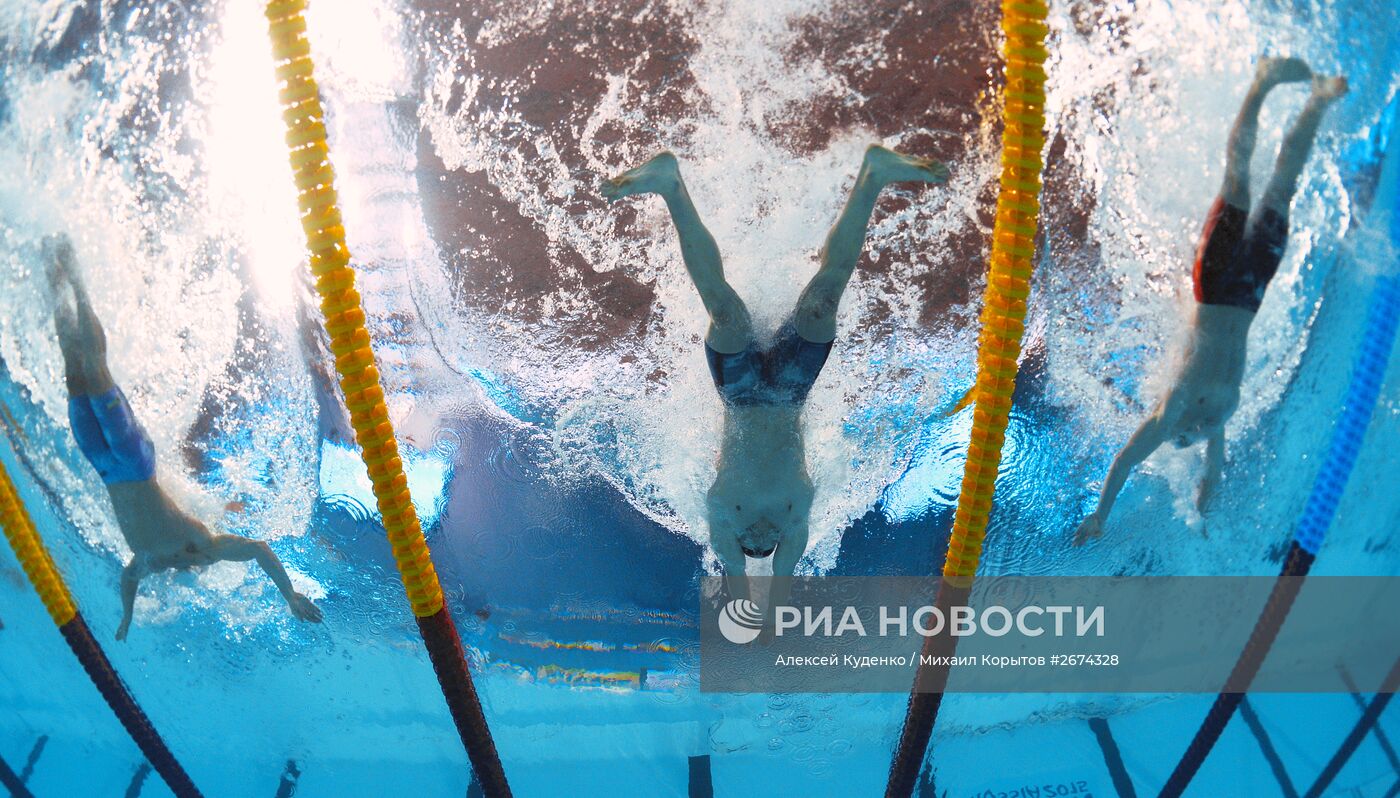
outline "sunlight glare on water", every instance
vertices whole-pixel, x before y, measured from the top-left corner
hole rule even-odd
[[[207,130],[204,141],[205,165],[209,177],[210,201],[227,225],[227,233],[243,241],[262,302],[284,314],[292,304],[295,273],[305,259],[303,234],[298,224],[295,187],[290,179],[276,84],[270,60],[266,23],[258,3],[225,2],[220,27],[221,36],[209,58],[208,78],[202,93],[208,104]]]

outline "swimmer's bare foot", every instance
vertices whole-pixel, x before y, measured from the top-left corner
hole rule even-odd
[[[75,258],[71,242],[66,234],[45,235],[41,245],[41,256],[50,288],[54,314],[60,337],[76,335],[78,323],[78,304],[83,300],[82,285],[76,278],[74,262]]]
[[[1329,102],[1337,99],[1346,94],[1349,89],[1348,80],[1343,76],[1315,76],[1312,81],[1312,91],[1313,97]]]
[[[601,194],[612,202],[626,196],[654,193],[664,196],[675,190],[680,184],[680,175],[676,157],[670,151],[664,151],[641,165],[603,182],[600,188]]]
[[[1307,81],[1314,76],[1310,68],[1302,59],[1287,57],[1265,57],[1260,59],[1256,71],[1255,83],[1266,90],[1282,83]]]
[[[862,171],[879,185],[899,182],[945,183],[951,174],[946,166],[935,160],[904,155],[879,145],[872,145],[866,149]]]

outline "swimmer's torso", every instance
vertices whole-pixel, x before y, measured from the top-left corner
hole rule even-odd
[[[1248,331],[1255,314],[1235,307],[1200,305],[1197,309],[1187,353],[1177,384],[1169,398],[1168,416],[1175,421],[1169,437],[1179,445],[1187,445],[1202,440],[1224,425],[1237,409],[1246,364]]]
[[[128,544],[135,554],[149,558],[153,567],[180,567],[203,564],[202,550],[211,536],[206,528],[175,505],[153,478],[145,481],[111,484],[108,488],[119,527]]]
[[[715,481],[707,495],[707,506],[711,528],[732,529],[742,544],[754,551],[771,551],[785,530],[806,526],[813,497],[813,487],[805,466],[805,456],[800,425],[801,406],[788,405],[726,407],[725,427]]]

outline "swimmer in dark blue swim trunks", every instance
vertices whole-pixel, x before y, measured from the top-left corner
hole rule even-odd
[[[212,534],[206,526],[177,507],[157,482],[153,444],[107,368],[105,332],[95,314],[76,268],[71,244],[65,236],[53,236],[45,240],[45,254],[55,301],[55,324],[64,361],[71,427],[78,446],[106,485],[120,529],[134,555],[121,574],[122,617],[116,637],[123,641],[127,635],[139,582],[152,572],[168,569],[184,569],[223,560],[256,561],[278,587],[294,615],[303,621],[321,622],[321,612],[310,599],[294,590],[282,564],[266,543],[230,534]]]
[[[1184,363],[1173,387],[1116,458],[1104,482],[1096,510],[1083,521],[1075,537],[1076,546],[1101,535],[1104,522],[1130,471],[1168,440],[1181,447],[1206,441],[1206,470],[1197,499],[1202,511],[1218,489],[1224,463],[1224,425],[1238,406],[1245,365],[1247,334],[1269,283],[1281,262],[1289,235],[1288,213],[1297,184],[1327,108],[1348,89],[1345,78],[1314,76],[1308,66],[1298,59],[1266,58],[1262,61],[1230,135],[1225,182],[1207,218],[1194,269],[1196,312]],[[1268,92],[1281,83],[1311,81],[1311,96],[1283,141],[1275,168],[1258,206],[1251,213],[1249,169],[1257,135],[1259,113]]]
[[[706,498],[712,546],[727,574],[730,596],[746,596],[745,559],[771,557],[774,576],[790,577],[806,549],[813,486],[805,467],[805,453],[799,420],[805,400],[832,348],[839,302],[860,257],[868,225],[881,189],[893,182],[944,183],[949,170],[933,160],[909,157],[875,145],[867,150],[853,190],[821,252],[819,270],[804,289],[793,314],[768,347],[760,347],[754,337],[748,308],[726,280],[718,246],[699,218],[671,153],[662,153],[641,166],[603,183],[602,193],[611,200],[637,194],[656,194],[664,199],[678,233],[683,260],[711,320],[704,344],[712,376],[727,409],[716,479]],[[781,586],[775,581],[771,607]]]

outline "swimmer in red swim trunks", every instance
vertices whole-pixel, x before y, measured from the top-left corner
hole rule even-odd
[[[946,183],[948,168],[932,160],[907,156],[873,145],[866,152],[855,185],[820,254],[820,266],[800,296],[792,316],[767,346],[758,346],[746,305],[726,280],[719,250],[691,201],[674,156],[668,151],[603,184],[602,193],[612,201],[630,195],[657,194],[665,201],[678,234],[683,262],[699,293],[710,320],[704,344],[714,383],[726,410],[716,479],[705,497],[712,545],[726,573],[727,592],[736,598],[747,595],[746,558],[771,558],[774,576],[790,577],[807,546],[809,514],[815,492],[806,468],[800,418],[806,398],[833,346],[839,302],[861,256],[868,224],[882,188],[894,182]],[[767,603],[771,609],[785,584],[775,580]]]
[[[1288,214],[1297,183],[1327,108],[1348,89],[1345,78],[1314,76],[1305,62],[1289,58],[1263,58],[1230,136],[1224,185],[1208,216],[1194,268],[1196,311],[1184,363],[1173,387],[1116,458],[1104,482],[1097,509],[1081,523],[1075,538],[1076,546],[1098,536],[1130,471],[1168,440],[1181,448],[1205,440],[1207,466],[1198,497],[1198,507],[1204,509],[1218,488],[1226,454],[1223,427],[1237,407],[1245,367],[1247,332],[1282,258],[1289,232]],[[1273,174],[1257,207],[1250,211],[1249,165],[1256,141],[1259,111],[1269,91],[1279,84],[1312,80],[1312,95],[1283,141]]]
[[[219,561],[256,561],[281,591],[294,616],[304,621],[321,622],[322,612],[310,599],[294,590],[283,565],[265,542],[230,534],[213,534],[206,526],[177,507],[156,480],[153,444],[108,370],[105,333],[90,304],[86,289],[75,268],[73,249],[66,236],[52,236],[44,241],[44,252],[55,297],[55,322],[65,367],[71,429],[80,449],[105,483],[122,533],[134,554],[121,575],[122,618],[115,637],[123,641],[127,635],[139,582],[151,572],[207,565]]]

